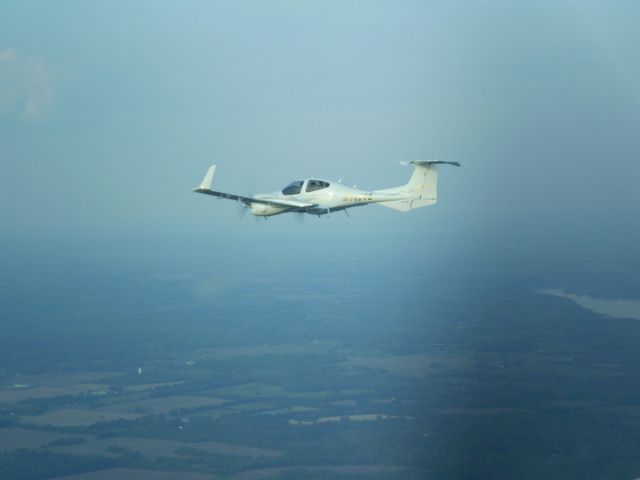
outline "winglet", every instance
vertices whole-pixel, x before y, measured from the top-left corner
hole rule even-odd
[[[212,185],[212,183],[216,168],[216,165],[211,165],[207,171],[201,183],[194,191],[203,190],[210,190]]]

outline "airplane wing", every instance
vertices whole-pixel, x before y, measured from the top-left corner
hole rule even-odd
[[[285,207],[295,209],[307,209],[317,206],[317,204],[301,202],[287,199],[266,199],[242,196],[233,194],[210,190],[215,172],[216,166],[212,165],[208,170],[200,186],[194,189],[193,192],[201,193],[227,199],[239,201],[246,205],[257,203],[274,206]]]
[[[201,193],[227,199],[239,201],[246,205],[250,205],[254,203],[258,203],[268,205],[304,209],[316,206],[316,204],[287,200],[263,199],[232,194],[205,189],[199,187],[193,190],[194,192]]]

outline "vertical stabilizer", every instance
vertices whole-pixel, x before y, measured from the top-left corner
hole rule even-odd
[[[380,202],[379,205],[401,211],[409,211],[415,209],[432,205],[437,202],[438,165],[445,164],[460,166],[459,162],[447,162],[435,161],[413,161],[408,163],[414,165],[414,171],[407,184],[403,186],[385,190],[381,190],[380,193],[393,194],[408,197],[407,199],[385,202]]]

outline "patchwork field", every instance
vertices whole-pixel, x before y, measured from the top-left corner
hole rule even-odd
[[[224,346],[201,350],[193,352],[193,356],[199,358],[219,358],[221,359],[239,357],[253,357],[271,354],[278,355],[313,354],[326,353],[339,346],[339,342],[333,342],[324,340],[320,341],[316,340],[305,344],[264,345],[248,346]]]
[[[17,375],[16,370],[0,372],[0,478],[12,480],[50,480],[52,467],[60,480],[153,479],[202,480],[284,480],[320,478],[418,480],[429,478],[530,478],[517,465],[534,468],[538,478],[571,478],[584,459],[582,451],[613,452],[623,461],[618,478],[633,478],[639,421],[636,330],[612,332],[609,321],[596,337],[579,330],[591,320],[580,308],[569,308],[557,315],[576,319],[562,330],[552,308],[541,307],[540,313],[499,315],[503,305],[496,301],[496,312],[479,321],[476,308],[456,313],[456,319],[442,309],[429,317],[421,310],[411,324],[385,314],[385,297],[376,308],[358,304],[336,321],[319,313],[314,303],[312,318],[303,307],[296,323],[281,314],[265,317],[246,311],[228,317],[221,307],[192,317],[185,332],[175,330],[174,318],[165,319],[166,331],[156,319],[105,343],[108,355],[94,360],[94,344],[80,345],[73,361],[87,370],[72,374]],[[583,478],[609,478],[593,463],[580,472]],[[66,353],[50,368],[73,369]],[[91,371],[84,364],[95,361],[111,373]],[[533,302],[558,302],[557,298],[535,294]],[[629,343],[617,353],[608,346],[628,338]],[[120,340],[123,362],[112,353]],[[33,371],[47,371],[47,362]],[[167,337],[168,330],[181,338]]]
[[[297,478],[301,479],[305,478],[307,471],[315,476],[311,478],[331,478],[327,475],[336,474],[342,475],[349,474],[396,474],[409,470],[404,467],[384,465],[352,465],[350,466],[313,466],[287,467],[260,469],[252,470],[243,472],[232,477],[232,480],[259,480],[278,477],[283,474],[288,478]],[[318,476],[324,472],[325,476]]]
[[[438,373],[447,368],[467,368],[473,363],[468,359],[458,356],[442,354],[418,354],[414,355],[401,355],[378,357],[352,356],[341,365],[352,371],[358,368],[363,367],[376,369],[378,368],[386,370],[394,374],[408,376],[423,377],[431,373]]]
[[[76,372],[72,373],[31,375],[20,375],[4,381],[0,388],[0,403],[14,403],[23,400],[49,398],[67,395],[89,394],[100,395],[106,393],[108,386],[106,379],[116,374],[113,373],[98,372]]]
[[[93,439],[81,444],[57,446],[51,448],[53,452],[81,455],[102,455],[115,457],[126,451],[133,452],[138,452],[148,458],[153,459],[160,457],[175,457],[177,450],[186,448],[203,452],[228,455],[255,457],[278,457],[282,452],[269,449],[263,449],[217,442],[200,442],[196,443],[144,438],[126,437],[116,437],[104,439]]]
[[[170,396],[154,398],[146,398],[138,400],[113,404],[96,410],[107,413],[132,414],[136,413],[153,414],[160,414],[169,412],[180,409],[187,409],[203,407],[215,407],[223,404],[226,400],[210,396]]]
[[[143,470],[120,468],[114,468],[105,470],[55,478],[50,480],[151,480],[214,480],[216,477],[212,475],[201,474],[197,473],[175,471],[169,472],[165,472],[153,470]]]
[[[69,427],[88,426],[100,422],[107,422],[117,420],[133,420],[142,416],[140,414],[126,413],[117,413],[94,409],[96,410],[62,408],[64,409],[54,409],[39,415],[21,417],[21,423],[37,426],[49,426]]]
[[[9,452],[24,448],[34,449],[38,449],[57,441],[72,439],[76,441],[83,441],[90,437],[84,435],[63,433],[17,428],[2,428],[0,431],[0,453]]]

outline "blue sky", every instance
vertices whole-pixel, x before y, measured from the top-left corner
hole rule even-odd
[[[623,235],[638,235],[640,130],[639,2],[443,2],[439,1],[307,2],[280,1],[162,2],[33,1],[4,3],[0,20],[0,135],[2,238],[21,239],[186,235],[233,243],[236,237],[269,244],[312,241],[315,234],[334,239],[366,236],[376,249],[395,243],[416,247],[436,235],[472,240],[560,232],[568,238],[601,235],[607,242]],[[439,206],[404,214],[373,206],[328,219],[308,218],[303,227],[285,215],[260,223],[238,220],[235,206],[190,193],[210,163],[219,164],[215,187],[236,193],[270,192],[299,177],[345,178],[367,189],[402,184],[410,172],[397,162],[421,158],[460,161],[464,168],[442,171]]]

